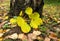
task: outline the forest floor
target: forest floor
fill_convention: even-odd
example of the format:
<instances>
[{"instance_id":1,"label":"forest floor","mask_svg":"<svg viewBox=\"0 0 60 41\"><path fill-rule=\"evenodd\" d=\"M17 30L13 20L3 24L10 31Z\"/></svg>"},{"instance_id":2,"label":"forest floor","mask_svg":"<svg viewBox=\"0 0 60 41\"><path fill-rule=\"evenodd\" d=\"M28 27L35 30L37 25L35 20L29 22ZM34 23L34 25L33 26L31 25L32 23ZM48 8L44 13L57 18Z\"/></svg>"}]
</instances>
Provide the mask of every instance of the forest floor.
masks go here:
<instances>
[{"instance_id":1,"label":"forest floor","mask_svg":"<svg viewBox=\"0 0 60 41\"><path fill-rule=\"evenodd\" d=\"M46 41L50 41L50 40L53 41L60 41L60 4L59 6L60 3L58 2L56 2L48 3L46 0L44 5L43 12L43 18L42 19L44 22L43 26L40 27L43 27L39 29L42 31L40 32L44 35L38 39L42 39L45 35L45 38L42 40ZM0 1L0 28L2 28L3 24L7 21L5 21L7 18L7 16L6 16L9 10L9 1L5 1L1 3ZM7 31L7 29L4 30L0 29L0 41L4 38L2 36L1 38L2 31L3 33ZM46 40L46 39L47 39L48 40ZM51 40L51 39L52 39L53 40Z\"/></svg>"}]
</instances>

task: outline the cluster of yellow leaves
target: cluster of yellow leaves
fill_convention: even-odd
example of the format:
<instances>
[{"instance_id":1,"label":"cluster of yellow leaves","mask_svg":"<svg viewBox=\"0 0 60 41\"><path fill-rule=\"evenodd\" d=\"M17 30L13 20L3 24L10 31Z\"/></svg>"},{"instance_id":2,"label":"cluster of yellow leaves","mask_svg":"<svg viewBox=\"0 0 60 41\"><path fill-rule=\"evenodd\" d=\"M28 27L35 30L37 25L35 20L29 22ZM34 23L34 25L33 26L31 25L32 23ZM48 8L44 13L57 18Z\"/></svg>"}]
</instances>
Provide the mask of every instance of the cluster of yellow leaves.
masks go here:
<instances>
[{"instance_id":1,"label":"cluster of yellow leaves","mask_svg":"<svg viewBox=\"0 0 60 41\"><path fill-rule=\"evenodd\" d=\"M31 30L31 26L33 28L38 28L38 26L43 24L43 22L41 18L40 17L39 13L38 12L34 12L33 14L33 9L31 7L27 7L25 11L25 12L29 17L31 20L30 24L26 24L28 23L21 17L23 15L23 11L20 12L19 16L17 16L16 20L15 18L11 18L10 21L11 24L16 24L17 23L19 27L21 27L22 32L27 33Z\"/></svg>"},{"instance_id":2,"label":"cluster of yellow leaves","mask_svg":"<svg viewBox=\"0 0 60 41\"><path fill-rule=\"evenodd\" d=\"M33 9L30 7L28 7L25 11L26 15L27 13L30 19L31 19L30 26L34 28L38 28L38 26L43 24L43 22L41 18L40 17L39 13L38 12L34 12L33 14Z\"/></svg>"},{"instance_id":3,"label":"cluster of yellow leaves","mask_svg":"<svg viewBox=\"0 0 60 41\"><path fill-rule=\"evenodd\" d=\"M31 29L31 28L25 21L22 17L17 17L17 22L18 26L20 26L22 31L25 33L28 33Z\"/></svg>"},{"instance_id":4,"label":"cluster of yellow leaves","mask_svg":"<svg viewBox=\"0 0 60 41\"><path fill-rule=\"evenodd\" d=\"M38 19L33 20L32 19L30 24L32 28L38 28L38 26L43 24L43 22L41 18L36 18Z\"/></svg>"}]
</instances>

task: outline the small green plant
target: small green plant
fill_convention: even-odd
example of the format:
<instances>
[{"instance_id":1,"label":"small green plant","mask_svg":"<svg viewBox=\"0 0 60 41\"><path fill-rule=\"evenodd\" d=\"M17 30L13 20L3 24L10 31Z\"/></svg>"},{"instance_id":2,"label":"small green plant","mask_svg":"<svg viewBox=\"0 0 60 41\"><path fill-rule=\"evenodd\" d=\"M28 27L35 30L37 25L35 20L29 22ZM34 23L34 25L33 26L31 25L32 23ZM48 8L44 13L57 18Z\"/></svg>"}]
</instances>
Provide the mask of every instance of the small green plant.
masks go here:
<instances>
[{"instance_id":1,"label":"small green plant","mask_svg":"<svg viewBox=\"0 0 60 41\"><path fill-rule=\"evenodd\" d=\"M2 40L5 41L14 41L11 39L4 39L6 40Z\"/></svg>"},{"instance_id":2,"label":"small green plant","mask_svg":"<svg viewBox=\"0 0 60 41\"><path fill-rule=\"evenodd\" d=\"M43 26L38 28L41 30L39 31L47 31L48 28Z\"/></svg>"},{"instance_id":3,"label":"small green plant","mask_svg":"<svg viewBox=\"0 0 60 41\"><path fill-rule=\"evenodd\" d=\"M6 29L11 27L7 24L4 24L3 27L3 29Z\"/></svg>"}]
</instances>

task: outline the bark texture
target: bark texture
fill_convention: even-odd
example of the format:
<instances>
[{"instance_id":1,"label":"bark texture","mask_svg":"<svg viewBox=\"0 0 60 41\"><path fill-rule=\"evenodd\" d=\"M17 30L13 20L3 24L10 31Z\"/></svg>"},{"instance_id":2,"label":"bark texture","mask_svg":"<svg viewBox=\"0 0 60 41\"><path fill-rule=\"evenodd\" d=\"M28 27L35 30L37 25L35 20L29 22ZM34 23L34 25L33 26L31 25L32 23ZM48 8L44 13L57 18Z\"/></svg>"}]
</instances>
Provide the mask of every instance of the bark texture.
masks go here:
<instances>
[{"instance_id":1,"label":"bark texture","mask_svg":"<svg viewBox=\"0 0 60 41\"><path fill-rule=\"evenodd\" d=\"M44 4L44 1L42 0L10 0L10 10L8 14L10 17L17 16L18 16L21 10L23 10L24 12L25 8L29 7L29 6L33 8L33 10L39 12L41 18L42 16L42 12Z\"/></svg>"}]
</instances>

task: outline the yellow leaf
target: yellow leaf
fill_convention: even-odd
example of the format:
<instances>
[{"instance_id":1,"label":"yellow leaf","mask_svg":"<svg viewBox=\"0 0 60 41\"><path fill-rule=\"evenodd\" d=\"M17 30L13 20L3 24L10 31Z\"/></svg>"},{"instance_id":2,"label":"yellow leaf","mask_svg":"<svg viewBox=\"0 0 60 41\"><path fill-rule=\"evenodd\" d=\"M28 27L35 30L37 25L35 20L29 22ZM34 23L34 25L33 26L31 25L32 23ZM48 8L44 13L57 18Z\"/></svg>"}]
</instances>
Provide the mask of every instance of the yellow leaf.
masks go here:
<instances>
[{"instance_id":1,"label":"yellow leaf","mask_svg":"<svg viewBox=\"0 0 60 41\"><path fill-rule=\"evenodd\" d=\"M34 10L30 7L27 7L25 11L26 14L31 15L33 11Z\"/></svg>"},{"instance_id":2,"label":"yellow leaf","mask_svg":"<svg viewBox=\"0 0 60 41\"><path fill-rule=\"evenodd\" d=\"M4 38L0 37L0 41L4 40L2 39Z\"/></svg>"},{"instance_id":3,"label":"yellow leaf","mask_svg":"<svg viewBox=\"0 0 60 41\"><path fill-rule=\"evenodd\" d=\"M30 26L25 24L25 26L21 26L21 28L22 32L27 33L31 30L31 27Z\"/></svg>"},{"instance_id":4,"label":"yellow leaf","mask_svg":"<svg viewBox=\"0 0 60 41\"><path fill-rule=\"evenodd\" d=\"M38 26L43 24L43 22L41 18L38 18L34 20L31 20L30 26L33 28L38 28Z\"/></svg>"},{"instance_id":5,"label":"yellow leaf","mask_svg":"<svg viewBox=\"0 0 60 41\"><path fill-rule=\"evenodd\" d=\"M19 15L22 16L23 12L22 10Z\"/></svg>"},{"instance_id":6,"label":"yellow leaf","mask_svg":"<svg viewBox=\"0 0 60 41\"><path fill-rule=\"evenodd\" d=\"M11 24L15 24L16 23L16 19L12 18L11 17L10 22Z\"/></svg>"},{"instance_id":7,"label":"yellow leaf","mask_svg":"<svg viewBox=\"0 0 60 41\"><path fill-rule=\"evenodd\" d=\"M10 16L5 16L4 19L8 19L9 17Z\"/></svg>"},{"instance_id":8,"label":"yellow leaf","mask_svg":"<svg viewBox=\"0 0 60 41\"><path fill-rule=\"evenodd\" d=\"M27 24L23 18L18 16L17 19L17 23L19 27L21 27L22 32L27 33L31 30L31 27Z\"/></svg>"},{"instance_id":9,"label":"yellow leaf","mask_svg":"<svg viewBox=\"0 0 60 41\"><path fill-rule=\"evenodd\" d=\"M37 12L32 13L34 14L29 15L29 18L34 19L36 19L40 17L39 13Z\"/></svg>"},{"instance_id":10,"label":"yellow leaf","mask_svg":"<svg viewBox=\"0 0 60 41\"><path fill-rule=\"evenodd\" d=\"M60 41L60 39L57 40Z\"/></svg>"},{"instance_id":11,"label":"yellow leaf","mask_svg":"<svg viewBox=\"0 0 60 41\"><path fill-rule=\"evenodd\" d=\"M35 22L35 21L32 20L30 24L32 28L38 28L38 27Z\"/></svg>"}]
</instances>

